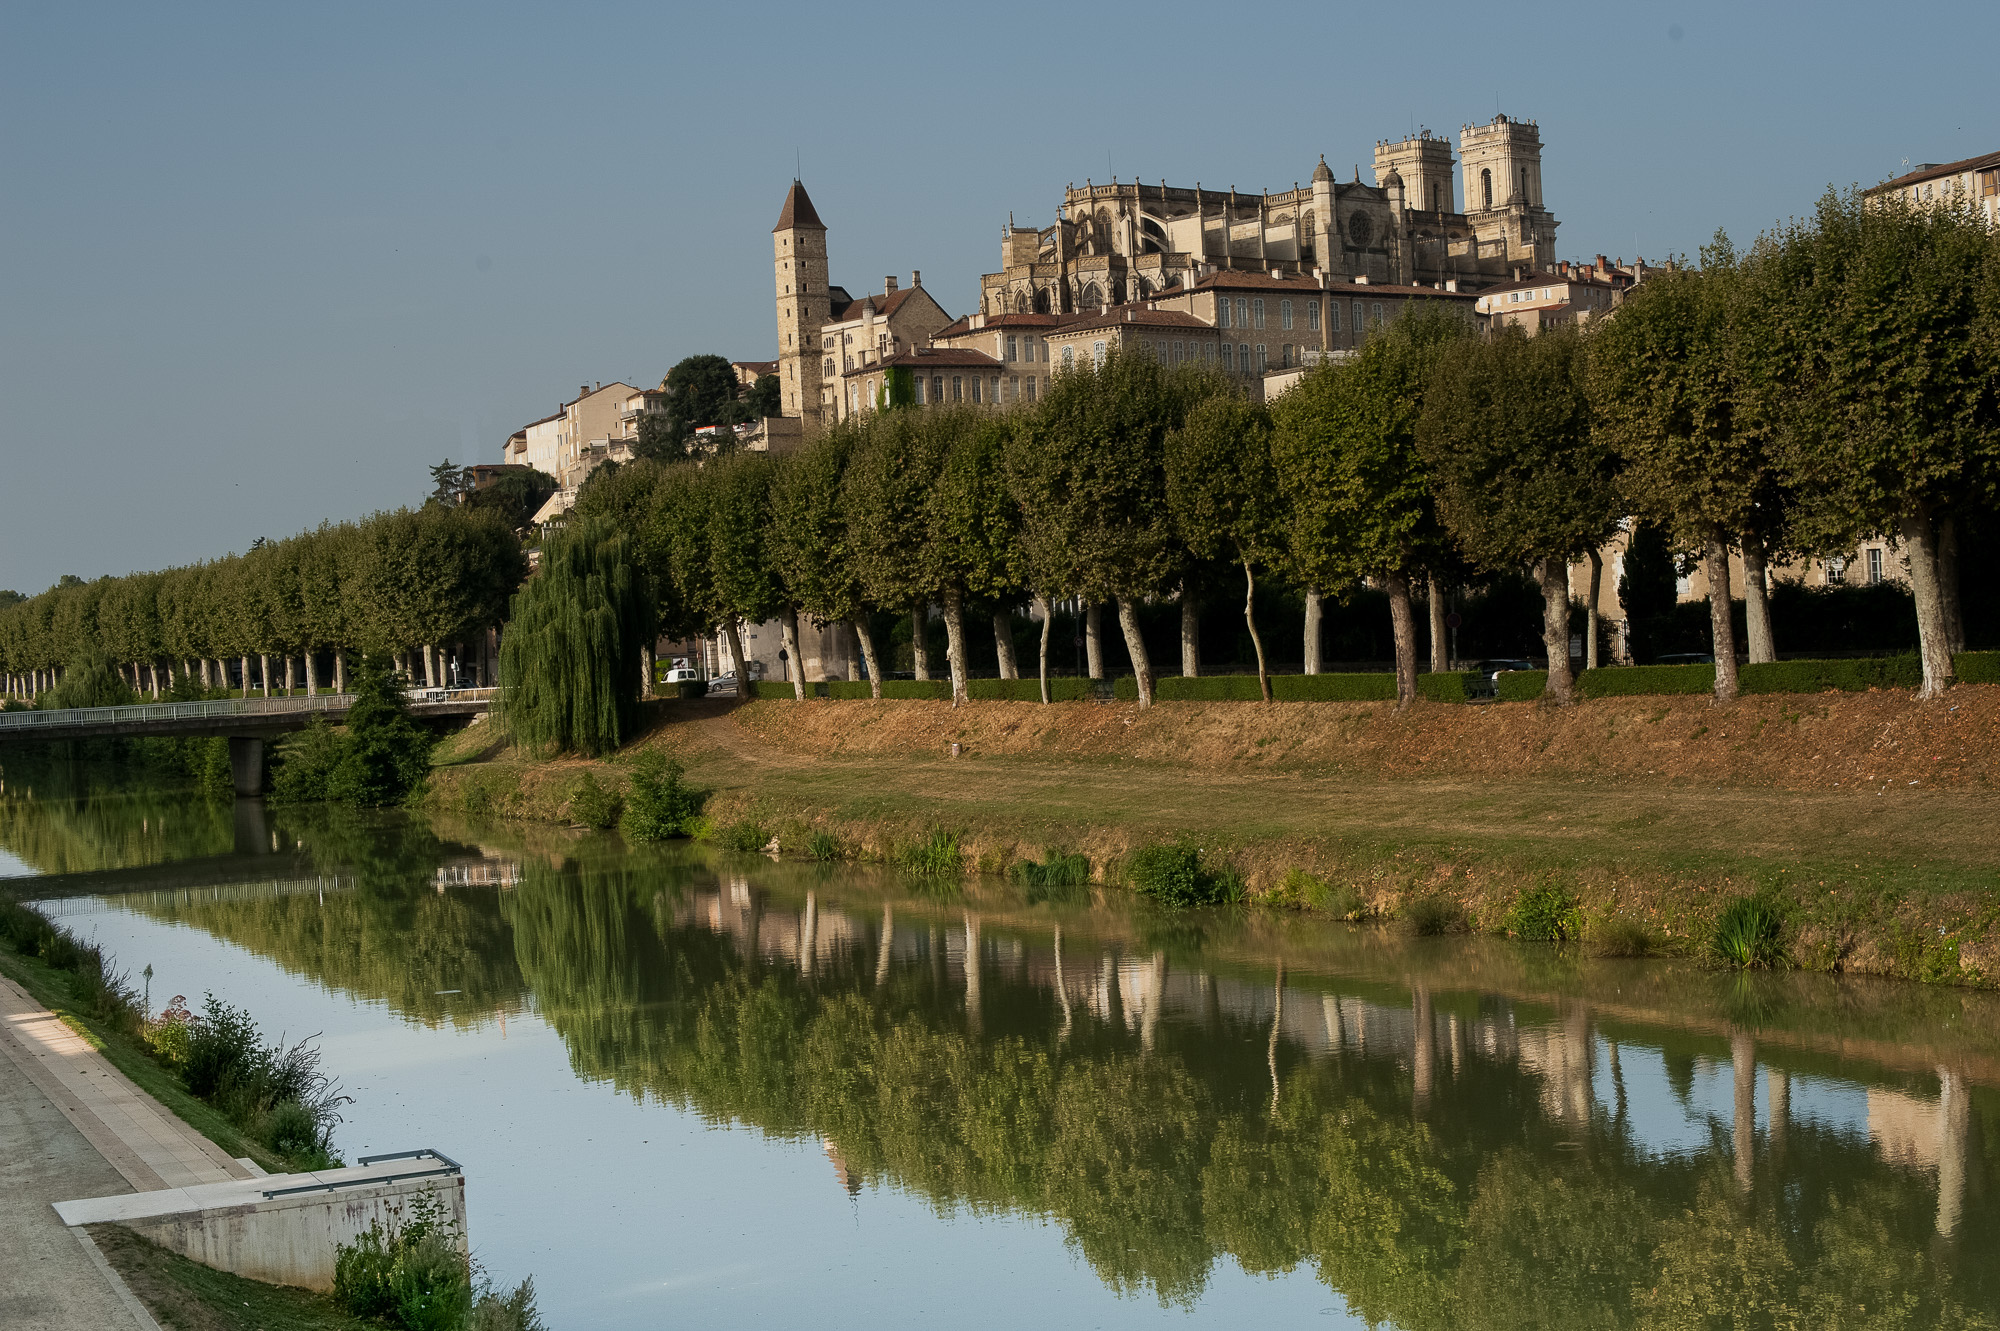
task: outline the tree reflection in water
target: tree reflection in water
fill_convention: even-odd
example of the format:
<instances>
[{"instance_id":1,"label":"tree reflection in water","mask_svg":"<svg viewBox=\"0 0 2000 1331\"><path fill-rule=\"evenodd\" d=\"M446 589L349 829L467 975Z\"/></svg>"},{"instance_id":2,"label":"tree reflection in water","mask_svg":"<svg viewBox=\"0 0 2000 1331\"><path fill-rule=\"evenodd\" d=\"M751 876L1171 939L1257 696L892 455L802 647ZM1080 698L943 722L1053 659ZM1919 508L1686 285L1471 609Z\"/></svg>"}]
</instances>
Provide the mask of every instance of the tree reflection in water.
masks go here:
<instances>
[{"instance_id":1,"label":"tree reflection in water","mask_svg":"<svg viewBox=\"0 0 2000 1331\"><path fill-rule=\"evenodd\" d=\"M532 1003L563 1037L578 1075L776 1137L824 1143L840 1187L892 1187L955 1210L1050 1216L1109 1287L1192 1304L1224 1258L1255 1274L1310 1269L1367 1321L1401 1327L1995 1326L2000 1297L1992 1262L1992 1007L1984 998L1770 984L1754 1031L1727 1019L1743 998L1688 967L1556 963L1470 942L1415 946L1340 927L1218 917L1210 931L1162 925L1117 902L1031 903L994 884L972 884L958 900L911 896L876 874L680 852L627 853L608 837L485 852L411 822L401 830L318 828L313 853L347 867L343 890L134 897L134 908L211 931L312 979L392 1004L412 1019L474 1021ZM1867 1097L1866 1124L1793 1112L1797 1087L1810 1083ZM1637 1120L1685 1112L1708 1131L1692 1150L1661 1143ZM1942 1002L1974 1018L1957 1044L1911 1043ZM1696 1093L1711 1082L1736 1091L1711 1104ZM1829 1017L1827 993L1854 1000Z\"/></svg>"}]
</instances>

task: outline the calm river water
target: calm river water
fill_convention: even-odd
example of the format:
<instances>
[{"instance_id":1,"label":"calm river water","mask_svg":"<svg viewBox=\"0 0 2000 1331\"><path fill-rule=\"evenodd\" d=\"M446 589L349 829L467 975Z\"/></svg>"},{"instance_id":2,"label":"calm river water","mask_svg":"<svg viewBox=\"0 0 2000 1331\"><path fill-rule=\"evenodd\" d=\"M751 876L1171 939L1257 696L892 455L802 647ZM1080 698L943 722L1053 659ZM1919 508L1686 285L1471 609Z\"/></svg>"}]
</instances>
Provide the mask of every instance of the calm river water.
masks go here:
<instances>
[{"instance_id":1,"label":"calm river water","mask_svg":"<svg viewBox=\"0 0 2000 1331\"><path fill-rule=\"evenodd\" d=\"M150 978L151 1005L209 991L252 1012L270 1036L317 1033L353 1100L336 1144L347 1155L431 1145L466 1164L473 1245L499 1280L533 1273L553 1327L952 1326L1923 1327L1999 1325L2000 1002L1981 994L1795 976L1734 977L1676 963L1606 961L1487 940L1426 940L1260 912L1154 914L1112 893L1043 901L996 879L929 888L880 871L656 848L549 829L205 805L178 795L0 801L0 873L41 877L10 884Z\"/></svg>"}]
</instances>

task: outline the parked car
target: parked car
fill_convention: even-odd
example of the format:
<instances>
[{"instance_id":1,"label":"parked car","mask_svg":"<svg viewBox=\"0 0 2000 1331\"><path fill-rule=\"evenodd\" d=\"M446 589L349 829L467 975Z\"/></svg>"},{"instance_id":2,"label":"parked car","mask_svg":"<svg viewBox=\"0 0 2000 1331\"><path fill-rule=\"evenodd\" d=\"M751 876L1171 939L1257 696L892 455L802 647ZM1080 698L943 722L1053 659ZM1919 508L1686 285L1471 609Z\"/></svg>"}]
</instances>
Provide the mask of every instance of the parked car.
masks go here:
<instances>
[{"instance_id":1,"label":"parked car","mask_svg":"<svg viewBox=\"0 0 2000 1331\"><path fill-rule=\"evenodd\" d=\"M700 672L691 667L673 667L663 670L660 674L659 682L666 684L677 684L681 682L697 680Z\"/></svg>"},{"instance_id":2,"label":"parked car","mask_svg":"<svg viewBox=\"0 0 2000 1331\"><path fill-rule=\"evenodd\" d=\"M714 677L708 683L708 693L712 696L716 695L735 696L737 692L737 676L733 673Z\"/></svg>"}]
</instances>

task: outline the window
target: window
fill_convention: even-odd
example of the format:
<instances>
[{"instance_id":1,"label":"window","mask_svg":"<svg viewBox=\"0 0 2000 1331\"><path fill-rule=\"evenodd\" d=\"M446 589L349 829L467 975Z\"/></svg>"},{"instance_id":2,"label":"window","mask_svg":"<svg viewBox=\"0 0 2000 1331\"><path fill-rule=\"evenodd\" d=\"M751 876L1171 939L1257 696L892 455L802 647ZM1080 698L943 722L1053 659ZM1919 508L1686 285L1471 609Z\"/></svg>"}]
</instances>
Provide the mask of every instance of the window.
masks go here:
<instances>
[{"instance_id":1,"label":"window","mask_svg":"<svg viewBox=\"0 0 2000 1331\"><path fill-rule=\"evenodd\" d=\"M1216 357L1216 348L1215 344L1203 344L1202 349L1202 358L1209 361L1213 361Z\"/></svg>"},{"instance_id":2,"label":"window","mask_svg":"<svg viewBox=\"0 0 2000 1331\"><path fill-rule=\"evenodd\" d=\"M1006 401L1018 403L1021 399L1020 380L1018 376L1009 376Z\"/></svg>"},{"instance_id":3,"label":"window","mask_svg":"<svg viewBox=\"0 0 2000 1331\"><path fill-rule=\"evenodd\" d=\"M1306 303L1307 327L1309 331L1319 331L1321 327L1320 302L1316 300L1311 300Z\"/></svg>"},{"instance_id":4,"label":"window","mask_svg":"<svg viewBox=\"0 0 2000 1331\"><path fill-rule=\"evenodd\" d=\"M1101 368L1106 358L1107 350L1107 345L1105 341L1100 340L1092 343L1093 366Z\"/></svg>"},{"instance_id":5,"label":"window","mask_svg":"<svg viewBox=\"0 0 2000 1331\"><path fill-rule=\"evenodd\" d=\"M1371 304L1370 315L1372 325L1376 327L1382 326L1384 322L1383 306L1380 302Z\"/></svg>"},{"instance_id":6,"label":"window","mask_svg":"<svg viewBox=\"0 0 2000 1331\"><path fill-rule=\"evenodd\" d=\"M833 358L829 357L825 359L823 373L826 377L830 377L834 374L835 370Z\"/></svg>"},{"instance_id":7,"label":"window","mask_svg":"<svg viewBox=\"0 0 2000 1331\"><path fill-rule=\"evenodd\" d=\"M1881 583L1884 579L1883 552L1881 548L1869 548L1866 552L1867 582L1871 584Z\"/></svg>"},{"instance_id":8,"label":"window","mask_svg":"<svg viewBox=\"0 0 2000 1331\"><path fill-rule=\"evenodd\" d=\"M990 390L988 396L988 401L996 404L1000 401L1001 385L1001 378L997 375L990 377Z\"/></svg>"},{"instance_id":9,"label":"window","mask_svg":"<svg viewBox=\"0 0 2000 1331\"><path fill-rule=\"evenodd\" d=\"M963 401L963 376L952 376L951 381L951 401L958 402Z\"/></svg>"},{"instance_id":10,"label":"window","mask_svg":"<svg viewBox=\"0 0 2000 1331\"><path fill-rule=\"evenodd\" d=\"M1521 170L1520 198L1522 203L1527 204L1532 202L1529 187L1529 170L1524 166Z\"/></svg>"},{"instance_id":11,"label":"window","mask_svg":"<svg viewBox=\"0 0 2000 1331\"><path fill-rule=\"evenodd\" d=\"M1252 371L1251 348L1246 344L1238 344L1238 353L1239 369L1241 373L1248 374Z\"/></svg>"},{"instance_id":12,"label":"window","mask_svg":"<svg viewBox=\"0 0 2000 1331\"><path fill-rule=\"evenodd\" d=\"M1252 306L1253 327L1262 330L1265 326L1265 301L1261 298L1253 299Z\"/></svg>"},{"instance_id":13,"label":"window","mask_svg":"<svg viewBox=\"0 0 2000 1331\"><path fill-rule=\"evenodd\" d=\"M931 400L933 404L941 404L945 401L944 378L940 376L933 376L931 380L932 389Z\"/></svg>"},{"instance_id":14,"label":"window","mask_svg":"<svg viewBox=\"0 0 2000 1331\"><path fill-rule=\"evenodd\" d=\"M914 392L914 401L916 405L926 405L926 382L923 376L916 376L913 384Z\"/></svg>"},{"instance_id":15,"label":"window","mask_svg":"<svg viewBox=\"0 0 2000 1331\"><path fill-rule=\"evenodd\" d=\"M1353 302L1353 332L1358 335L1364 334L1366 330L1366 314L1364 302L1358 299Z\"/></svg>"},{"instance_id":16,"label":"window","mask_svg":"<svg viewBox=\"0 0 2000 1331\"><path fill-rule=\"evenodd\" d=\"M1218 298L1216 303L1217 313L1217 326L1222 329L1228 329L1232 327L1230 302L1228 298Z\"/></svg>"},{"instance_id":17,"label":"window","mask_svg":"<svg viewBox=\"0 0 2000 1331\"><path fill-rule=\"evenodd\" d=\"M1977 178L1977 192L1981 198L2000 195L2000 167L1979 172Z\"/></svg>"},{"instance_id":18,"label":"window","mask_svg":"<svg viewBox=\"0 0 2000 1331\"><path fill-rule=\"evenodd\" d=\"M1480 174L1482 197L1482 208L1490 210L1493 206L1493 195L1492 174L1490 169L1482 169Z\"/></svg>"},{"instance_id":19,"label":"window","mask_svg":"<svg viewBox=\"0 0 2000 1331\"><path fill-rule=\"evenodd\" d=\"M1235 302L1236 326L1240 328L1247 328L1249 324L1249 307L1247 298L1238 297Z\"/></svg>"},{"instance_id":20,"label":"window","mask_svg":"<svg viewBox=\"0 0 2000 1331\"><path fill-rule=\"evenodd\" d=\"M1028 376L1026 380L1026 400L1031 404L1036 401L1036 390L1037 382L1035 376Z\"/></svg>"},{"instance_id":21,"label":"window","mask_svg":"<svg viewBox=\"0 0 2000 1331\"><path fill-rule=\"evenodd\" d=\"M850 385L848 394L850 414L857 413L859 408L859 392L858 385Z\"/></svg>"},{"instance_id":22,"label":"window","mask_svg":"<svg viewBox=\"0 0 2000 1331\"><path fill-rule=\"evenodd\" d=\"M970 383L971 401L976 404L982 402L981 391L981 377L973 376Z\"/></svg>"},{"instance_id":23,"label":"window","mask_svg":"<svg viewBox=\"0 0 2000 1331\"><path fill-rule=\"evenodd\" d=\"M1292 344L1281 344L1281 367L1288 369L1292 367Z\"/></svg>"},{"instance_id":24,"label":"window","mask_svg":"<svg viewBox=\"0 0 2000 1331\"><path fill-rule=\"evenodd\" d=\"M1256 351L1256 370L1261 373L1268 368L1267 349L1266 344L1257 344Z\"/></svg>"},{"instance_id":25,"label":"window","mask_svg":"<svg viewBox=\"0 0 2000 1331\"><path fill-rule=\"evenodd\" d=\"M1018 336L1011 335L1006 338L1007 345L1005 359L1010 362L1018 360L1018 346L1019 340Z\"/></svg>"},{"instance_id":26,"label":"window","mask_svg":"<svg viewBox=\"0 0 2000 1331\"><path fill-rule=\"evenodd\" d=\"M1062 358L1061 363L1065 371L1074 367L1074 348L1070 346L1064 346L1062 349Z\"/></svg>"},{"instance_id":27,"label":"window","mask_svg":"<svg viewBox=\"0 0 2000 1331\"><path fill-rule=\"evenodd\" d=\"M1291 330L1294 326L1293 304L1291 300L1286 299L1279 301L1280 313L1280 324L1282 329Z\"/></svg>"},{"instance_id":28,"label":"window","mask_svg":"<svg viewBox=\"0 0 2000 1331\"><path fill-rule=\"evenodd\" d=\"M1329 331L1337 333L1342 331L1342 320L1341 313L1342 307L1339 301L1330 301L1328 303L1328 325Z\"/></svg>"},{"instance_id":29,"label":"window","mask_svg":"<svg viewBox=\"0 0 2000 1331\"><path fill-rule=\"evenodd\" d=\"M1220 348L1222 370L1234 373L1234 360L1232 344L1223 343Z\"/></svg>"}]
</instances>

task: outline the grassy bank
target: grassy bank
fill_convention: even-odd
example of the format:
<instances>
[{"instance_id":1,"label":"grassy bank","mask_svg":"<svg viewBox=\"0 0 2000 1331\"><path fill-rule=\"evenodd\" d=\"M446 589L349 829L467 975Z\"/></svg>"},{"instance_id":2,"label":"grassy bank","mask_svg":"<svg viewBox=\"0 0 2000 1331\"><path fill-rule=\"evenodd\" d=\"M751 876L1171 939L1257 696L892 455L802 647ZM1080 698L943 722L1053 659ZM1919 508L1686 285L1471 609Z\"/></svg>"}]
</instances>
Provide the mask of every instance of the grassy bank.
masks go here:
<instances>
[{"instance_id":1,"label":"grassy bank","mask_svg":"<svg viewBox=\"0 0 2000 1331\"><path fill-rule=\"evenodd\" d=\"M777 843L785 853L896 862L942 829L956 833L964 868L1000 872L1058 850L1087 856L1096 882L1122 882L1133 853L1163 842L1192 841L1217 870L1239 876L1250 898L1285 908L1410 921L1423 910L1480 931L1525 933L1570 910L1573 930L1606 946L1706 953L1731 902L1753 895L1778 905L1782 937L1757 954L1782 965L1986 986L2000 973L2000 909L1990 866L2000 860L1990 776L2000 745L2000 688L1969 686L1942 705L1886 694L1751 699L1720 709L1701 699L1606 699L1557 710L1527 705L1393 709L1373 704L1164 704L1145 711L1125 705L984 703L958 709L931 702L663 704L649 732L611 762L528 761L488 733L463 736L442 748L428 798L440 810L554 822L580 821L571 801L580 790L617 794L636 752L666 750L709 791L706 833L738 847ZM1537 915L1520 907L1537 893L1567 904Z\"/></svg>"},{"instance_id":2,"label":"grassy bank","mask_svg":"<svg viewBox=\"0 0 2000 1331\"><path fill-rule=\"evenodd\" d=\"M135 1295L162 1325L181 1331L258 1331L280 1327L295 1331L365 1331L382 1323L347 1316L329 1297L301 1289L266 1284L207 1267L158 1246L118 1224L101 1224L88 1227L93 1240Z\"/></svg>"}]
</instances>

